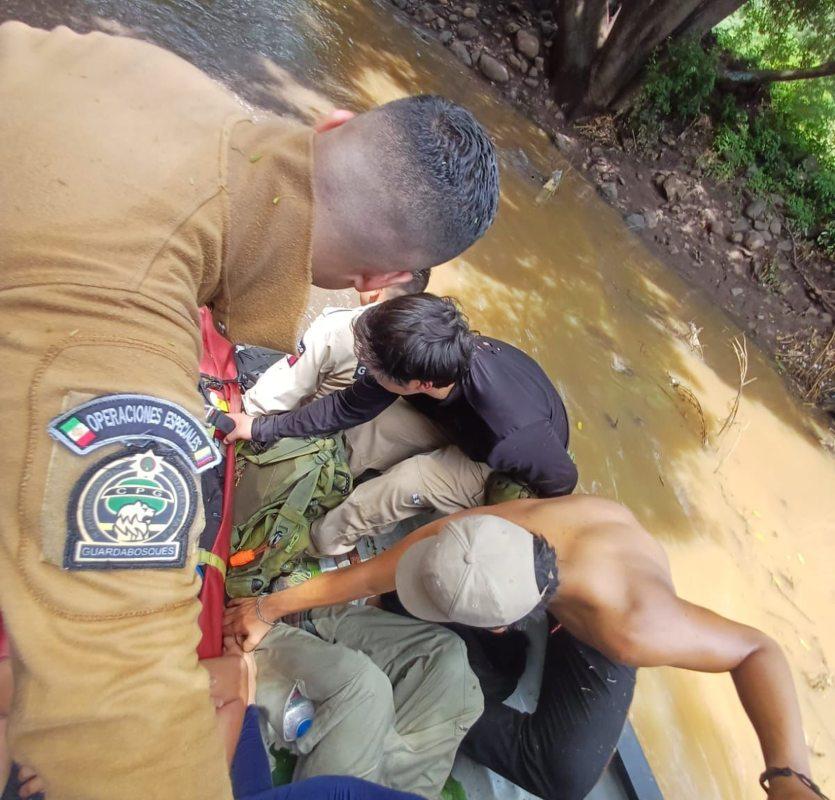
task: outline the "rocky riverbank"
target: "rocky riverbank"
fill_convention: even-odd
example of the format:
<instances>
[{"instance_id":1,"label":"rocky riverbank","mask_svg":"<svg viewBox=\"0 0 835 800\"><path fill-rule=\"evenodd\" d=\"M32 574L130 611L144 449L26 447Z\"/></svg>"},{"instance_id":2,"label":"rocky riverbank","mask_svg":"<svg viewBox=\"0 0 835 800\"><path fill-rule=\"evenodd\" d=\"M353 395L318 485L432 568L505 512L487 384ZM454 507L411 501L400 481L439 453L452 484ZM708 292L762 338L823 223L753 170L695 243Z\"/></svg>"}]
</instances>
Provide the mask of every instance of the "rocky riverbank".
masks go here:
<instances>
[{"instance_id":1,"label":"rocky riverbank","mask_svg":"<svg viewBox=\"0 0 835 800\"><path fill-rule=\"evenodd\" d=\"M550 10L541 10L531 1L476 3L453 0L392 0L393 6L445 46L459 61L477 72L545 129L571 165L596 185L602 197L621 212L627 225L656 255L706 291L750 332L794 381L801 397L835 415L835 266L807 243L792 236L783 214L783 197L756 198L746 191L744 179L723 185L709 178L706 161L711 135L711 122L706 116L680 133L663 132L655 149L640 149L628 133L608 117L571 125L550 96L549 63L556 27ZM803 163L803 169L815 170L815 163Z\"/></svg>"}]
</instances>

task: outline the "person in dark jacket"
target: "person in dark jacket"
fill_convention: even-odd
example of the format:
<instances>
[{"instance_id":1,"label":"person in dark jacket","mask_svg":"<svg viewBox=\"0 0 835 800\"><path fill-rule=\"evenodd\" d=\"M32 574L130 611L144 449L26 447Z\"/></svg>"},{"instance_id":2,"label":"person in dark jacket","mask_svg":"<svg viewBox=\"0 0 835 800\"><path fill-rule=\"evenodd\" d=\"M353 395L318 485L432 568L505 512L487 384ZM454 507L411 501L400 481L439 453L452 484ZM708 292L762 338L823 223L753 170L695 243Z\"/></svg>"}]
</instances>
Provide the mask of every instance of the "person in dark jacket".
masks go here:
<instances>
[{"instance_id":1,"label":"person in dark jacket","mask_svg":"<svg viewBox=\"0 0 835 800\"><path fill-rule=\"evenodd\" d=\"M385 473L361 484L344 503L314 524L311 536L317 553L331 555L348 552L362 535L373 535L396 522L429 508L446 513L484 503L486 481L493 471L505 473L542 498L570 494L577 484L577 470L567 451L569 427L566 409L558 392L540 366L526 354L511 345L470 330L466 319L453 300L424 293L389 300L358 317L355 324L355 349L364 374L350 386L291 412L256 417L233 413L236 426L226 440L249 439L265 444L287 436L321 435L346 429L352 470L357 477L370 468Z\"/></svg>"}]
</instances>

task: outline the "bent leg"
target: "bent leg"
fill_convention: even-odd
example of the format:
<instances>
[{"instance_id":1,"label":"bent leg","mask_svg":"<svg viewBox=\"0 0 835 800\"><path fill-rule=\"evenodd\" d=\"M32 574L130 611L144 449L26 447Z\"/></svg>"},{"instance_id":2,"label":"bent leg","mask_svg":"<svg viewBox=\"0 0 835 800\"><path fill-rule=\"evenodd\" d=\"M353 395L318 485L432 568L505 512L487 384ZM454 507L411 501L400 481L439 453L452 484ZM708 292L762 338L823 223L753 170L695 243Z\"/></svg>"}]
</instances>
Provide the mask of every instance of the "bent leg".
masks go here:
<instances>
[{"instance_id":1,"label":"bent leg","mask_svg":"<svg viewBox=\"0 0 835 800\"><path fill-rule=\"evenodd\" d=\"M439 796L452 767L455 754L462 739L481 713L483 702L477 679L469 667L464 644L460 638L440 626L367 607L341 606L312 612L312 622L321 637L364 652L387 676L392 683L396 735L388 739L382 779L386 785L432 798Z\"/></svg>"},{"instance_id":2,"label":"bent leg","mask_svg":"<svg viewBox=\"0 0 835 800\"><path fill-rule=\"evenodd\" d=\"M614 664L597 651L575 639L564 629L550 637L547 647L541 692L536 711L531 714L522 713L494 700L486 702L484 714L467 735L462 746L462 752L533 794L551 800L582 800L593 787L613 754L625 721L634 690L635 669Z\"/></svg>"},{"instance_id":3,"label":"bent leg","mask_svg":"<svg viewBox=\"0 0 835 800\"><path fill-rule=\"evenodd\" d=\"M377 781L386 738L392 730L394 719L391 685L384 673L365 655L341 644L324 641L311 633L281 624L266 636L256 653L257 672L256 703L275 731L282 732L284 703L294 683L298 681L302 692L314 702L315 714L311 729L295 742L301 755L295 778L299 779L319 775L352 775Z\"/></svg>"},{"instance_id":4,"label":"bent leg","mask_svg":"<svg viewBox=\"0 0 835 800\"><path fill-rule=\"evenodd\" d=\"M433 509L446 514L483 503L485 482L491 470L486 464L472 461L457 446L450 445L430 453L413 456L393 467L384 474L360 484L343 502L312 526L311 537L315 551L326 556L348 552L362 535L373 536L394 523L413 516L423 510Z\"/></svg>"},{"instance_id":5,"label":"bent leg","mask_svg":"<svg viewBox=\"0 0 835 800\"><path fill-rule=\"evenodd\" d=\"M382 472L416 454L430 451L448 444L447 437L433 421L416 410L404 398L399 398L373 420L345 431L345 437L349 452L349 463L352 473L358 477L369 468Z\"/></svg>"}]
</instances>

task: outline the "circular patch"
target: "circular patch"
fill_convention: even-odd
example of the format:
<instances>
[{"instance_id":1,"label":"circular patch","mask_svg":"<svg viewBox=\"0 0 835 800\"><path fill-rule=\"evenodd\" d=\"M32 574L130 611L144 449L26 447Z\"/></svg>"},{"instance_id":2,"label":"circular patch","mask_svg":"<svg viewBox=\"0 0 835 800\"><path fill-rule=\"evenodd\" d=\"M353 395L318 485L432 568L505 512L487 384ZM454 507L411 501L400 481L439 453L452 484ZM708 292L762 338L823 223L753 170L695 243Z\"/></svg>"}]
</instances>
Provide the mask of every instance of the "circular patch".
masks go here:
<instances>
[{"instance_id":1,"label":"circular patch","mask_svg":"<svg viewBox=\"0 0 835 800\"><path fill-rule=\"evenodd\" d=\"M68 510L70 533L65 561L67 568L116 568L182 566L185 560L187 535L194 516L197 497L194 483L174 451L148 450L125 450L95 464L77 483Z\"/></svg>"}]
</instances>

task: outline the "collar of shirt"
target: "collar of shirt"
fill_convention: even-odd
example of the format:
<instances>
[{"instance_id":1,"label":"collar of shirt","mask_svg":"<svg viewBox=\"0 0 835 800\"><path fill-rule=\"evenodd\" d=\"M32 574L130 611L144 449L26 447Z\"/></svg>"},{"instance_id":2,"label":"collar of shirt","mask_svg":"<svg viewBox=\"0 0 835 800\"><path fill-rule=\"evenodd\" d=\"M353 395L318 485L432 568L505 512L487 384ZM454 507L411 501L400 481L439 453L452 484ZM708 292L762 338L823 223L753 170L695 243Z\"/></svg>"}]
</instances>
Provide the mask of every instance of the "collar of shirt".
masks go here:
<instances>
[{"instance_id":1,"label":"collar of shirt","mask_svg":"<svg viewBox=\"0 0 835 800\"><path fill-rule=\"evenodd\" d=\"M313 215L313 131L294 122L272 117L262 122L242 121L233 127L227 151L228 227L220 296L215 301L216 316L226 325L228 336L233 340L294 352L300 325L307 304L312 276L311 265Z\"/></svg>"}]
</instances>

